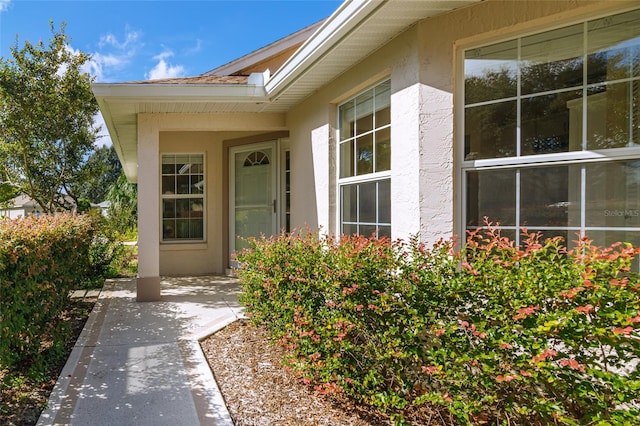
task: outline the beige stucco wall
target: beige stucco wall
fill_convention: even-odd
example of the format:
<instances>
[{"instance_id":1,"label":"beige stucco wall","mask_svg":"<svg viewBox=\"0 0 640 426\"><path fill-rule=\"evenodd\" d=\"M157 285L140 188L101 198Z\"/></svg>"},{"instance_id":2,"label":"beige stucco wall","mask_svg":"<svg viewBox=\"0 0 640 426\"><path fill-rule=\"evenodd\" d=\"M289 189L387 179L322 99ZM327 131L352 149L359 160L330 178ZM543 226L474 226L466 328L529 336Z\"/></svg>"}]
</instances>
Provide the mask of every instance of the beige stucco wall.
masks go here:
<instances>
[{"instance_id":1,"label":"beige stucco wall","mask_svg":"<svg viewBox=\"0 0 640 426\"><path fill-rule=\"evenodd\" d=\"M204 153L205 157L206 193L206 219L205 223L206 241L199 243L190 243L174 242L160 243L159 261L160 265L160 275L224 274L228 267L227 238L228 218L227 189L228 181L226 176L228 159L225 153L225 141L251 137L263 133L255 131L162 131L159 138L159 148L160 156L164 153Z\"/></svg>"},{"instance_id":2,"label":"beige stucco wall","mask_svg":"<svg viewBox=\"0 0 640 426\"><path fill-rule=\"evenodd\" d=\"M456 176L455 90L457 65L454 57L462 48L552 27L561 26L631 7L639 3L630 1L496 1L490 0L421 22L403 33L294 108L287 114L287 125L291 131L292 161L292 223L297 227L308 225L332 233L337 232L335 149L336 105L387 76L391 78L392 150L392 230L394 238L405 238L418 233L423 241L429 242L463 232L460 222L460 177Z\"/></svg>"}]
</instances>

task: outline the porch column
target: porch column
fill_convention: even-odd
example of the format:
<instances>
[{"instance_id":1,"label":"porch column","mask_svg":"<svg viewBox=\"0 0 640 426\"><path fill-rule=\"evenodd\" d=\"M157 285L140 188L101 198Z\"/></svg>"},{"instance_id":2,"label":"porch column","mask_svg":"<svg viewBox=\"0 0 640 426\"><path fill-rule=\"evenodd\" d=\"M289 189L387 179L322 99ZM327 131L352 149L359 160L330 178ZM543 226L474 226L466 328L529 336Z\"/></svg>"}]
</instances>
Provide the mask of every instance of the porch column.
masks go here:
<instances>
[{"instance_id":1,"label":"porch column","mask_svg":"<svg viewBox=\"0 0 640 426\"><path fill-rule=\"evenodd\" d=\"M138 118L138 249L137 302L160 301L159 250L160 215L159 200L160 193L159 184L159 132L156 118L140 114Z\"/></svg>"}]
</instances>

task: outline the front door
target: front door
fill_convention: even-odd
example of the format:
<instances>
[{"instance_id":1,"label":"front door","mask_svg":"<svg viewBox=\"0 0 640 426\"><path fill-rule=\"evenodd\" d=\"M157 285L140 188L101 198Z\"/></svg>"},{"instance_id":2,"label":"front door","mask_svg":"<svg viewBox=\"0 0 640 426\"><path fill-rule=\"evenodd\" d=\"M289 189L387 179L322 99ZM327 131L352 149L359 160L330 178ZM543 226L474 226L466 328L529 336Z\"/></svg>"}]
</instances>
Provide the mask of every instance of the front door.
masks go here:
<instances>
[{"instance_id":1,"label":"front door","mask_svg":"<svg viewBox=\"0 0 640 426\"><path fill-rule=\"evenodd\" d=\"M249 237L258 237L262 234L269 236L277 233L277 168L276 141L236 147L230 149L230 189L229 193L230 207L230 250L231 254L248 246L245 239Z\"/></svg>"}]
</instances>

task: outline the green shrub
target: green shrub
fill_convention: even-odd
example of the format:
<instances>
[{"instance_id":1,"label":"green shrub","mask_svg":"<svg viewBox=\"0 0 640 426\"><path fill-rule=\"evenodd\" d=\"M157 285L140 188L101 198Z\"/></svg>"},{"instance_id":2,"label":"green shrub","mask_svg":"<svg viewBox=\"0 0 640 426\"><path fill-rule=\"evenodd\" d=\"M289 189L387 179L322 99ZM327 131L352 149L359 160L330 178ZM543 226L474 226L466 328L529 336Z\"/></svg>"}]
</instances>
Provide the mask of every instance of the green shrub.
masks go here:
<instances>
[{"instance_id":1,"label":"green shrub","mask_svg":"<svg viewBox=\"0 0 640 426\"><path fill-rule=\"evenodd\" d=\"M33 216L12 220L6 219L0 220L0 363L4 367L11 367L21 363L34 363L43 357L46 348L46 357L55 357L61 353L64 345L65 324L59 317L68 300L69 291L88 275L88 255L93 235L92 222L88 216L56 215ZM54 343L48 348L41 347L44 338Z\"/></svg>"},{"instance_id":2,"label":"green shrub","mask_svg":"<svg viewBox=\"0 0 640 426\"><path fill-rule=\"evenodd\" d=\"M559 238L542 241L537 234L526 235L520 248L488 223L488 231L472 233L464 247L455 251L453 241L441 241L429 249L415 240L406 243L347 236L339 241L310 233L250 241L251 247L238 255L243 293L241 297L253 322L267 326L274 338L290 350L287 362L299 372L303 380L322 392L344 392L389 413L400 424L404 410L427 402L455 416L461 423L547 424L616 423L638 424L640 384L637 362L640 358L640 285L637 274L630 271L631 262L640 250L621 243L600 250L584 238L570 251Z\"/></svg>"}]
</instances>

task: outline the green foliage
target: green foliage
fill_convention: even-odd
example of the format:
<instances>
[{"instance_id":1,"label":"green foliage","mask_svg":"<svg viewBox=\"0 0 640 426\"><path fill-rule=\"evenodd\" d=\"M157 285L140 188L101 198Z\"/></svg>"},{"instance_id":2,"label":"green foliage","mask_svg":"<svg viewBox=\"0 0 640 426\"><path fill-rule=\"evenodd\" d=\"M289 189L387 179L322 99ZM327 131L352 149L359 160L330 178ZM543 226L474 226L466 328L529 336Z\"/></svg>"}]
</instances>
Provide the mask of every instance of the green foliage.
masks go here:
<instances>
[{"instance_id":1,"label":"green foliage","mask_svg":"<svg viewBox=\"0 0 640 426\"><path fill-rule=\"evenodd\" d=\"M560 239L541 240L538 234L526 235L521 248L503 236L488 223L486 231L472 233L464 247L455 251L453 241L441 241L429 249L415 240L407 242L348 237L338 240L309 233L249 241L251 247L238 255L240 266L238 273L244 289L241 299L254 323L266 325L274 338L290 350L287 362L299 372L303 380L323 393L344 392L389 413L400 424L405 410L427 402L464 423L525 424L611 424L639 424L640 373L637 366L640 356L640 280L629 266L640 250L621 243L601 250L585 238L569 251Z\"/></svg>"},{"instance_id":2,"label":"green foliage","mask_svg":"<svg viewBox=\"0 0 640 426\"><path fill-rule=\"evenodd\" d=\"M75 52L69 47L63 24L60 32L56 32L51 22L52 38L46 46L42 41L35 45L26 41L21 49L17 44L11 48L12 59L0 58L0 156L3 170L0 174L4 185L8 185L33 199L42 207L44 212L52 212L59 208L71 209L62 195L66 194L77 200L76 189L86 180L88 172L85 167L87 156L93 151L97 133L93 126L93 117L99 109L90 87L92 79L87 73L82 72L82 67L90 58L87 54Z\"/></svg>"},{"instance_id":3,"label":"green foliage","mask_svg":"<svg viewBox=\"0 0 640 426\"><path fill-rule=\"evenodd\" d=\"M3 368L23 364L34 365L45 364L49 358L55 358L63 352L67 326L60 316L68 300L69 293L87 274L88 265L87 261L93 235L93 227L89 216L59 215L31 216L14 220L0 219L0 293L2 300L0 307L0 364ZM46 336L53 344L51 348L43 348L41 343Z\"/></svg>"},{"instance_id":4,"label":"green foliage","mask_svg":"<svg viewBox=\"0 0 640 426\"><path fill-rule=\"evenodd\" d=\"M114 147L112 145L97 148L89 155L83 168L83 179L76 181L72 183L72 192L79 197L83 197L94 203L101 203L107 199L107 193L109 189L118 179L122 172L122 168Z\"/></svg>"},{"instance_id":5,"label":"green foliage","mask_svg":"<svg viewBox=\"0 0 640 426\"><path fill-rule=\"evenodd\" d=\"M137 227L137 185L128 182L125 175L121 173L117 180L110 186L107 192L106 197L110 204L107 210L109 225L114 231L120 235L127 235L134 234Z\"/></svg>"},{"instance_id":6,"label":"green foliage","mask_svg":"<svg viewBox=\"0 0 640 426\"><path fill-rule=\"evenodd\" d=\"M101 287L105 278L111 278L125 276L135 276L137 269L137 248L125 245L121 234L114 227L110 218L106 218L97 211L93 210L90 214L95 231L88 254L89 266L89 270L87 284L91 287Z\"/></svg>"}]
</instances>

